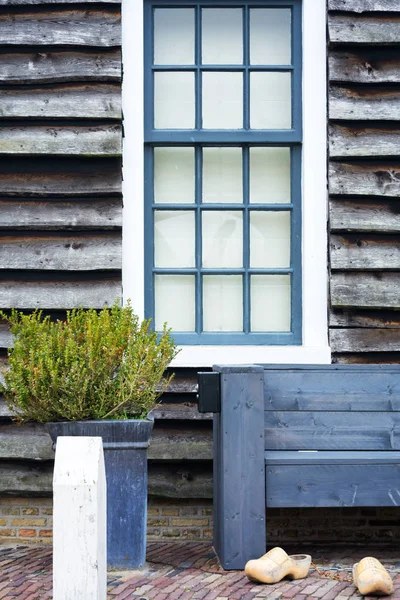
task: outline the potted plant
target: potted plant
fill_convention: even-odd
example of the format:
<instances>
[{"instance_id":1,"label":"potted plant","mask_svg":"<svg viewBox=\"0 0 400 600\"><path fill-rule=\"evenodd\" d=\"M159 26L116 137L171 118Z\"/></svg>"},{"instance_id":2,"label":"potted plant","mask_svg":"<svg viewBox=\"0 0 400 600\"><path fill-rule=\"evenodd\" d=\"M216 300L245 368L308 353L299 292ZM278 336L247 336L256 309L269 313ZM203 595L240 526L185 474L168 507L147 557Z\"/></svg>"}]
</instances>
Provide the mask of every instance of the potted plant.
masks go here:
<instances>
[{"instance_id":1,"label":"potted plant","mask_svg":"<svg viewBox=\"0 0 400 600\"><path fill-rule=\"evenodd\" d=\"M149 413L172 378L163 378L166 368L177 353L175 345L165 325L160 335L151 330L150 321L140 322L129 304L122 308L117 302L114 306L97 311L93 309L75 309L67 312L66 320L52 320L39 310L27 315L14 310L8 316L0 311L0 316L9 321L14 345L9 351L9 368L4 375L5 383L2 390L8 404L19 422L33 421L46 423L54 444L59 435L78 435L101 436L103 440L107 486L107 544L108 566L116 568L139 568L144 565L147 506L147 449L153 424Z\"/></svg>"}]
</instances>

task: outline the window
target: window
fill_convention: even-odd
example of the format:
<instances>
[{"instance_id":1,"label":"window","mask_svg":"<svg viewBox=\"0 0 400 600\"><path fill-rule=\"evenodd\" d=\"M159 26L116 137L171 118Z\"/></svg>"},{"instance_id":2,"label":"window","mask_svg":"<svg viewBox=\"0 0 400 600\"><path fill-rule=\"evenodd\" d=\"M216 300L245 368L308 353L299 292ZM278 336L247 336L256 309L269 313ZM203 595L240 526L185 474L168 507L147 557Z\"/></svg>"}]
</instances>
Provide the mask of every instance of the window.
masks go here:
<instances>
[{"instance_id":1,"label":"window","mask_svg":"<svg viewBox=\"0 0 400 600\"><path fill-rule=\"evenodd\" d=\"M154 319L157 330L167 320L184 351L180 355L182 364L204 365L221 360L264 362L298 362L299 350L308 348L305 362L327 362L329 353L327 346L325 248L317 244L326 243L325 170L325 81L324 54L315 61L312 77L310 60L324 37L324 27L316 34L315 27L326 23L323 0L280 0L228 1L148 0L123 3L124 114L125 120L124 177L124 298L131 297L136 310ZM137 65L142 57L137 21L144 25L144 70ZM302 74L302 51L306 51L304 66L310 80L309 90ZM144 83L144 100L137 97L138 82ZM144 137L138 136L139 117L144 120ZM315 89L323 94L316 113ZM317 131L306 132L313 118ZM317 193L321 193L319 209L315 210ZM314 97L308 109L301 103ZM316 171L306 170L313 160ZM310 138L319 143L311 149Z\"/></svg>"}]
</instances>

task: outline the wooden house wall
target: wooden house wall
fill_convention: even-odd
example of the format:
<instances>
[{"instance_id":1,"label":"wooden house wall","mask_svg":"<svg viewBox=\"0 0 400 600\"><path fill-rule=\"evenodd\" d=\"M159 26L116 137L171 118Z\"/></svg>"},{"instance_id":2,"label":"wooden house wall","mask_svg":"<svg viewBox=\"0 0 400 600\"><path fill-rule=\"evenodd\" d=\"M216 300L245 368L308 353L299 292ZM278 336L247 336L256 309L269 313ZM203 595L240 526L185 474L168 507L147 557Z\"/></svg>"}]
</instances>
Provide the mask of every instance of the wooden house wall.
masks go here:
<instances>
[{"instance_id":1,"label":"wooden house wall","mask_svg":"<svg viewBox=\"0 0 400 600\"><path fill-rule=\"evenodd\" d=\"M0 206L1 214L0 243L0 307L30 310L37 307L62 316L67 308L81 305L99 307L121 295L121 153L122 131L121 104L121 54L120 1L34 0L0 0ZM400 43L398 0L329 0L329 34L330 270L330 340L335 360L343 362L371 361L376 362L398 361L400 354L400 279L399 229L400 161L397 157L400 71L399 47ZM199 415L196 409L196 371L182 369L155 413L156 423L150 451L149 492L159 497L206 498L212 495L212 432L210 415ZM16 428L4 401L0 400L0 494L51 494L53 455L49 438L41 424ZM5 361L10 338L6 325L0 321L0 359Z\"/></svg>"},{"instance_id":2,"label":"wooden house wall","mask_svg":"<svg viewBox=\"0 0 400 600\"><path fill-rule=\"evenodd\" d=\"M330 274L330 341L334 360L341 362L400 362L400 92L400 5L398 0L328 0L329 15L329 108Z\"/></svg>"}]
</instances>

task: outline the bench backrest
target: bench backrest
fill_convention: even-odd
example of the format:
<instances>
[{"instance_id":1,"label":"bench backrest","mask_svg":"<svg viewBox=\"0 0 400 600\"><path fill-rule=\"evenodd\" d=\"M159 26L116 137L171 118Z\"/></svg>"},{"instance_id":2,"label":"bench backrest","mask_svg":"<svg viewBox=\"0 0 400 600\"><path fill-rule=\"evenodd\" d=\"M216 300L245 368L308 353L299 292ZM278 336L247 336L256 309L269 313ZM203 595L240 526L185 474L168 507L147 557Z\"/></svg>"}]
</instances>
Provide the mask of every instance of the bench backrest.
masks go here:
<instances>
[{"instance_id":1,"label":"bench backrest","mask_svg":"<svg viewBox=\"0 0 400 600\"><path fill-rule=\"evenodd\" d=\"M265 366L264 377L265 429L265 450L400 450L400 365L369 365L289 366Z\"/></svg>"}]
</instances>

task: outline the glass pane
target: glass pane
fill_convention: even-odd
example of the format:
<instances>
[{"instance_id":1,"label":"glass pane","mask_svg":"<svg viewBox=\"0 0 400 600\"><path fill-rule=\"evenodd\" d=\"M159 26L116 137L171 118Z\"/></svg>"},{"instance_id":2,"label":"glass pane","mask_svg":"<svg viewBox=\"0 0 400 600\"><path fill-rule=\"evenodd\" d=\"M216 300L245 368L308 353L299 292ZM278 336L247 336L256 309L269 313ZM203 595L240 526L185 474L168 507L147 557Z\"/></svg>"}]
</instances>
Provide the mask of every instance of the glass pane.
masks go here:
<instances>
[{"instance_id":1,"label":"glass pane","mask_svg":"<svg viewBox=\"0 0 400 600\"><path fill-rule=\"evenodd\" d=\"M202 64L243 64L243 58L242 9L215 8L215 9L202 9Z\"/></svg>"},{"instance_id":2,"label":"glass pane","mask_svg":"<svg viewBox=\"0 0 400 600\"><path fill-rule=\"evenodd\" d=\"M253 268L285 268L290 267L290 212L276 212L252 211L250 214L250 266Z\"/></svg>"},{"instance_id":3,"label":"glass pane","mask_svg":"<svg viewBox=\"0 0 400 600\"><path fill-rule=\"evenodd\" d=\"M250 9L250 63L254 65L284 65L291 64L291 13L290 9L269 8L267 9Z\"/></svg>"},{"instance_id":4,"label":"glass pane","mask_svg":"<svg viewBox=\"0 0 400 600\"><path fill-rule=\"evenodd\" d=\"M251 279L251 331L256 332L277 332L275 331L287 332L291 330L291 308L290 275L253 275Z\"/></svg>"},{"instance_id":5,"label":"glass pane","mask_svg":"<svg viewBox=\"0 0 400 600\"><path fill-rule=\"evenodd\" d=\"M221 148L203 148L203 203L242 203L242 152L241 148L219 147Z\"/></svg>"},{"instance_id":6,"label":"glass pane","mask_svg":"<svg viewBox=\"0 0 400 600\"><path fill-rule=\"evenodd\" d=\"M195 275L155 275L155 330L161 331L165 322L175 331L195 331Z\"/></svg>"},{"instance_id":7,"label":"glass pane","mask_svg":"<svg viewBox=\"0 0 400 600\"><path fill-rule=\"evenodd\" d=\"M253 129L287 129L291 128L291 73L269 72L252 72L250 75L250 127Z\"/></svg>"},{"instance_id":8,"label":"glass pane","mask_svg":"<svg viewBox=\"0 0 400 600\"><path fill-rule=\"evenodd\" d=\"M172 148L160 147L154 149L154 203L171 203L178 204L187 203L194 203L194 148L186 148L176 147Z\"/></svg>"},{"instance_id":9,"label":"glass pane","mask_svg":"<svg viewBox=\"0 0 400 600\"><path fill-rule=\"evenodd\" d=\"M219 72L204 72L202 76L203 125L204 129L239 129L243 127L243 77L242 73L228 72L223 73Z\"/></svg>"},{"instance_id":10,"label":"glass pane","mask_svg":"<svg viewBox=\"0 0 400 600\"><path fill-rule=\"evenodd\" d=\"M154 220L155 267L168 268L191 267L195 267L195 220L193 211L155 211Z\"/></svg>"},{"instance_id":11,"label":"glass pane","mask_svg":"<svg viewBox=\"0 0 400 600\"><path fill-rule=\"evenodd\" d=\"M202 215L203 267L208 268L240 268L243 264L243 222L242 212L236 211L204 211Z\"/></svg>"},{"instance_id":12,"label":"glass pane","mask_svg":"<svg viewBox=\"0 0 400 600\"><path fill-rule=\"evenodd\" d=\"M156 72L154 75L154 112L155 128L174 129L193 129L195 125L194 73L188 72Z\"/></svg>"},{"instance_id":13,"label":"glass pane","mask_svg":"<svg viewBox=\"0 0 400 600\"><path fill-rule=\"evenodd\" d=\"M209 332L214 331L218 332L223 331L227 331L236 332L243 331L243 303L242 276L236 275L228 276L203 276L203 330Z\"/></svg>"},{"instance_id":14,"label":"glass pane","mask_svg":"<svg viewBox=\"0 0 400 600\"><path fill-rule=\"evenodd\" d=\"M163 9L159 8L154 10L154 64L167 65L183 65L194 64L194 9L185 9L171 8Z\"/></svg>"},{"instance_id":15,"label":"glass pane","mask_svg":"<svg viewBox=\"0 0 400 600\"><path fill-rule=\"evenodd\" d=\"M250 203L290 203L291 199L290 182L290 148L284 148L254 147L250 149Z\"/></svg>"}]
</instances>

